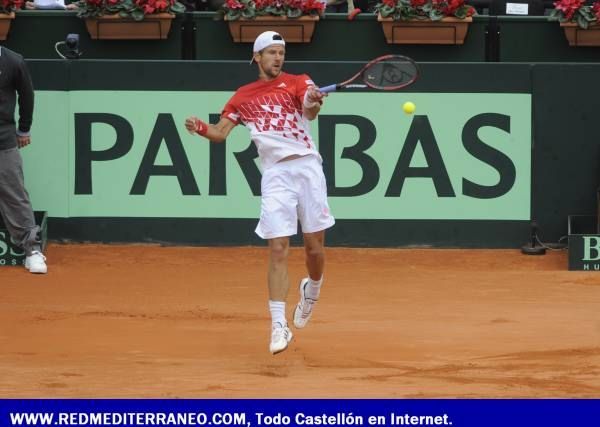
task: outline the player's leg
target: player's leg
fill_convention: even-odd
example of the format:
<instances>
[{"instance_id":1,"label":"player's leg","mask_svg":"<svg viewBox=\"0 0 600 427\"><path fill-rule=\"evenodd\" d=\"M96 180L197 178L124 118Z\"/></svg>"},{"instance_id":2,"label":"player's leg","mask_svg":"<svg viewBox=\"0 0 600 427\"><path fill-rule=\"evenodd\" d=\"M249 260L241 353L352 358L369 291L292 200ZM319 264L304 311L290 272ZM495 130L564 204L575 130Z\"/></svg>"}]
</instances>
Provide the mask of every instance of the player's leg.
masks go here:
<instances>
[{"instance_id":1,"label":"player's leg","mask_svg":"<svg viewBox=\"0 0 600 427\"><path fill-rule=\"evenodd\" d=\"M319 298L321 286L323 282L323 275L325 260L324 242L325 230L312 233L303 233L304 244L308 276L301 280L299 288L300 298L294 312L294 327L301 328L305 327L312 315L315 305Z\"/></svg>"},{"instance_id":2,"label":"player's leg","mask_svg":"<svg viewBox=\"0 0 600 427\"><path fill-rule=\"evenodd\" d=\"M287 325L285 310L285 303L289 289L288 269L289 237L274 238L269 240L269 259L268 276L269 298L269 305L272 321L272 333L270 347L271 353L275 354L285 350L292 338L292 334Z\"/></svg>"},{"instance_id":3,"label":"player's leg","mask_svg":"<svg viewBox=\"0 0 600 427\"><path fill-rule=\"evenodd\" d=\"M327 191L325 179L320 162L316 158L306 157L302 162L301 174L298 178L301 183L302 190L299 198L298 213L303 232L308 276L300 281L300 299L294 312L294 325L298 328L304 328L311 317L315 304L319 297L320 289L322 284L325 259L324 250L325 230L333 225L335 221L330 212L327 200Z\"/></svg>"},{"instance_id":4,"label":"player's leg","mask_svg":"<svg viewBox=\"0 0 600 427\"><path fill-rule=\"evenodd\" d=\"M313 233L303 233L304 245L306 260L306 265L309 278L313 281L320 281L323 275L325 260L324 242L325 238L325 230L321 230Z\"/></svg>"},{"instance_id":5,"label":"player's leg","mask_svg":"<svg viewBox=\"0 0 600 427\"><path fill-rule=\"evenodd\" d=\"M288 271L289 237L280 237L269 240L269 260L268 275L269 297L271 301L285 301L289 290Z\"/></svg>"},{"instance_id":6,"label":"player's leg","mask_svg":"<svg viewBox=\"0 0 600 427\"><path fill-rule=\"evenodd\" d=\"M40 229L36 224L28 193L25 189L21 156L17 148L12 149L0 150L0 211L2 211L2 217L13 241L18 246L24 248L26 255L25 267L32 273L46 273L47 269L44 256L41 251L41 244L39 236Z\"/></svg>"},{"instance_id":7,"label":"player's leg","mask_svg":"<svg viewBox=\"0 0 600 427\"><path fill-rule=\"evenodd\" d=\"M285 350L292 338L292 334L287 325L285 314L285 303L289 289L288 272L287 266L289 247L289 236L296 234L297 228L296 195L290 189L292 185L287 174L281 170L282 165L276 165L264 171L261 183L261 216L255 232L262 238L268 240L269 250L268 282L269 292L269 304L272 320L270 351L275 354Z\"/></svg>"}]
</instances>

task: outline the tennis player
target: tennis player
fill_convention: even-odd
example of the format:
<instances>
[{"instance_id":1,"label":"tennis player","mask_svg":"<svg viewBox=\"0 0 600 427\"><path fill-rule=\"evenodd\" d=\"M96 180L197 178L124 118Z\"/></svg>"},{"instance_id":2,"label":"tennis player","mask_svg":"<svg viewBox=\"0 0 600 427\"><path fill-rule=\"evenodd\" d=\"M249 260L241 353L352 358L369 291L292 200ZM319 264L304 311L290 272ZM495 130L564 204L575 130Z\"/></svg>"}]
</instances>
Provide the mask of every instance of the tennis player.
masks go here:
<instances>
[{"instance_id":1,"label":"tennis player","mask_svg":"<svg viewBox=\"0 0 600 427\"><path fill-rule=\"evenodd\" d=\"M293 315L295 328L304 328L311 316L323 282L324 260L324 233L335 222L328 205L325 179L322 167L322 159L310 134L309 121L315 119L320 110L325 94L321 93L308 75L292 75L282 71L285 58L285 42L281 35L273 31L267 31L260 34L254 42L252 61L258 65L259 78L255 82L242 86L225 105L219 122L215 125L208 124L196 117L187 118L185 124L187 130L198 134L214 142L223 142L234 127L242 122L249 130L257 148L262 169L260 219L255 231L262 238L268 240L269 248L268 284L269 290L269 304L272 321L270 352L276 354L285 350L293 335L287 324L285 306L289 288L288 269L289 236L296 235L298 220L302 228L308 277L302 279L299 286L300 298Z\"/></svg>"}]
</instances>

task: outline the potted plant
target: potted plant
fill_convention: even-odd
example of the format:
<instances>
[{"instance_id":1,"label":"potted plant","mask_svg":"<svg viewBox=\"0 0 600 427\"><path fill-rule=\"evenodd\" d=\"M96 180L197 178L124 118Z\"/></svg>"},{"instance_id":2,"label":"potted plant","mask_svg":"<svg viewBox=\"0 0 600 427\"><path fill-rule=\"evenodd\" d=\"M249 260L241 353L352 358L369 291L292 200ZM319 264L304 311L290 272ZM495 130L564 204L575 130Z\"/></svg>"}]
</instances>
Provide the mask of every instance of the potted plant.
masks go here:
<instances>
[{"instance_id":1,"label":"potted plant","mask_svg":"<svg viewBox=\"0 0 600 427\"><path fill-rule=\"evenodd\" d=\"M10 25L15 16L14 12L22 7L24 3L24 0L0 0L0 40L6 40Z\"/></svg>"},{"instance_id":2,"label":"potted plant","mask_svg":"<svg viewBox=\"0 0 600 427\"><path fill-rule=\"evenodd\" d=\"M563 28L570 46L600 46L600 16L600 0L595 1L590 5L586 5L584 0L558 0L554 2L554 8L549 17L550 20L557 20Z\"/></svg>"},{"instance_id":3,"label":"potted plant","mask_svg":"<svg viewBox=\"0 0 600 427\"><path fill-rule=\"evenodd\" d=\"M78 5L78 16L86 20L86 26L92 39L166 39L171 26L171 22L176 13L185 12L185 6L175 0L79 0Z\"/></svg>"},{"instance_id":4,"label":"potted plant","mask_svg":"<svg viewBox=\"0 0 600 427\"><path fill-rule=\"evenodd\" d=\"M302 42L310 42L314 31L315 25L325 8L325 4L318 0L226 0L222 7L224 18L228 23L234 42L253 42L258 35L264 31L271 30L279 32L287 42L297 43Z\"/></svg>"},{"instance_id":5,"label":"potted plant","mask_svg":"<svg viewBox=\"0 0 600 427\"><path fill-rule=\"evenodd\" d=\"M465 0L383 0L375 6L388 43L401 44L463 44L468 30L468 26L472 21L472 16L476 13L473 7L465 3Z\"/></svg>"}]
</instances>

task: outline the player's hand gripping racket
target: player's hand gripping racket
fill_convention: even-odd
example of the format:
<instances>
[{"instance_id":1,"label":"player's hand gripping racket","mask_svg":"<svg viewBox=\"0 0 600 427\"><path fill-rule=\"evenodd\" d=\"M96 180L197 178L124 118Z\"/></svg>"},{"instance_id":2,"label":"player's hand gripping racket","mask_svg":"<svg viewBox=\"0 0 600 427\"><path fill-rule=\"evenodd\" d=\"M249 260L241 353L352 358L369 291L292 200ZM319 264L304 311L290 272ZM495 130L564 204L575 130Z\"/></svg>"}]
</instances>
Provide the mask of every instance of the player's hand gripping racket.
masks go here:
<instances>
[{"instance_id":1,"label":"player's hand gripping racket","mask_svg":"<svg viewBox=\"0 0 600 427\"><path fill-rule=\"evenodd\" d=\"M387 55L376 58L367 64L355 75L351 78L343 82L319 88L319 92L326 93L353 88L369 88L380 90L396 90L408 86L417 80L419 72L417 64L411 59L407 57L399 55Z\"/></svg>"}]
</instances>

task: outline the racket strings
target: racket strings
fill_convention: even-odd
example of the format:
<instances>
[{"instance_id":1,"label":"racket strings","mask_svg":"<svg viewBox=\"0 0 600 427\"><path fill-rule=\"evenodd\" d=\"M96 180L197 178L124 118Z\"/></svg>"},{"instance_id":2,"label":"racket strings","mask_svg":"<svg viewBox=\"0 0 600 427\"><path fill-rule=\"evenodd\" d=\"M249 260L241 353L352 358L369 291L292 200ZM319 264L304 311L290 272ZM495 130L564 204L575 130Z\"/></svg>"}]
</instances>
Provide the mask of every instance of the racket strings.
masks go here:
<instances>
[{"instance_id":1,"label":"racket strings","mask_svg":"<svg viewBox=\"0 0 600 427\"><path fill-rule=\"evenodd\" d=\"M369 86L373 88L386 90L403 87L413 82L417 76L417 69L414 63L404 60L393 58L372 63L363 71L362 76L363 81Z\"/></svg>"}]
</instances>

